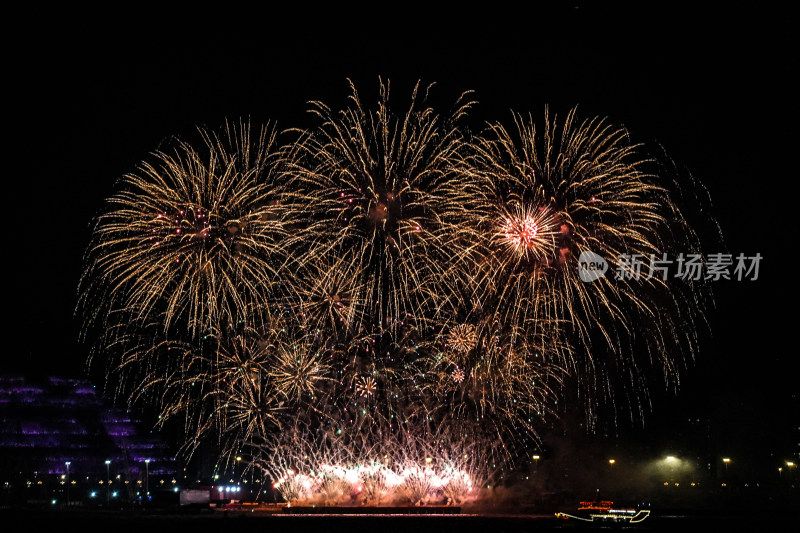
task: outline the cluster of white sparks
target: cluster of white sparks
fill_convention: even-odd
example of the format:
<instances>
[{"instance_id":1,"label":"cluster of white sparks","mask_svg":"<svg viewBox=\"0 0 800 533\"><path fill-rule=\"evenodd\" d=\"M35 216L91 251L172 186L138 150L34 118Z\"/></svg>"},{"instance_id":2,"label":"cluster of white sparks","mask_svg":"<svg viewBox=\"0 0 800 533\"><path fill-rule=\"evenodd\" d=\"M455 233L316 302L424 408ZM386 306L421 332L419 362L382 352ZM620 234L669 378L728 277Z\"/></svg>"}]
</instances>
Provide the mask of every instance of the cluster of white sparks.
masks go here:
<instances>
[{"instance_id":1,"label":"cluster of white sparks","mask_svg":"<svg viewBox=\"0 0 800 533\"><path fill-rule=\"evenodd\" d=\"M288 469L273 485L285 500L294 504L367 504L440 503L461 504L473 500L478 494L470 473L451 464L439 466L427 462L421 465L414 463L405 464L398 468L390 468L379 462L374 462L367 464L341 465L322 464L315 470L300 472Z\"/></svg>"},{"instance_id":2,"label":"cluster of white sparks","mask_svg":"<svg viewBox=\"0 0 800 533\"><path fill-rule=\"evenodd\" d=\"M406 431L402 435L384 438L373 444L362 448L341 446L339 441L324 433L307 431L287 432L265 448L265 456L253 463L274 480L273 486L286 501L294 505L426 505L434 504L460 505L477 500L488 477L486 462L476 453L479 449L476 443L456 438L446 431L427 432L420 426L411 431Z\"/></svg>"}]
</instances>

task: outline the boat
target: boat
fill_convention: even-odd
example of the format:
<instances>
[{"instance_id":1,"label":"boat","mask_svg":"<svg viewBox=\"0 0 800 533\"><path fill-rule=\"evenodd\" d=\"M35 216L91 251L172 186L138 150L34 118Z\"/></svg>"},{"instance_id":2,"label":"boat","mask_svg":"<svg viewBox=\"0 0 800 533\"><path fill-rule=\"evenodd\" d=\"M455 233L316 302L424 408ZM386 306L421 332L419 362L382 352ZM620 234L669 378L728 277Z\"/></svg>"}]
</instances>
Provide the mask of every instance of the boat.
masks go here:
<instances>
[{"instance_id":1,"label":"boat","mask_svg":"<svg viewBox=\"0 0 800 533\"><path fill-rule=\"evenodd\" d=\"M609 500L581 501L576 514L571 514L559 512L555 514L556 518L576 521L627 524L635 524L644 521L650 514L650 510L621 506L614 506L614 502Z\"/></svg>"}]
</instances>

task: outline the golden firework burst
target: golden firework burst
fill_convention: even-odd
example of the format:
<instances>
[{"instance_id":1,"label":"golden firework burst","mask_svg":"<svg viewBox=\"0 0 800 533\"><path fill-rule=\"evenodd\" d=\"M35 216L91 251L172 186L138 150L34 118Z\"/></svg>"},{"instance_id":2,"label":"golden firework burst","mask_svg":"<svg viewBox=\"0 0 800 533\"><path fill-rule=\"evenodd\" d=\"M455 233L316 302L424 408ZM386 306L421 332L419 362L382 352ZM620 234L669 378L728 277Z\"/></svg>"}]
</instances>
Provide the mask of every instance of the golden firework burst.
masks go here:
<instances>
[{"instance_id":1,"label":"golden firework burst","mask_svg":"<svg viewBox=\"0 0 800 533\"><path fill-rule=\"evenodd\" d=\"M449 332L447 338L447 345L458 352L465 353L471 351L477 345L477 332L475 326L471 324L459 324L452 327Z\"/></svg>"},{"instance_id":2,"label":"golden firework burst","mask_svg":"<svg viewBox=\"0 0 800 533\"><path fill-rule=\"evenodd\" d=\"M375 379L370 376L362 376L357 380L356 385L356 390L359 395L366 397L371 397L376 393L377 389L377 383Z\"/></svg>"}]
</instances>

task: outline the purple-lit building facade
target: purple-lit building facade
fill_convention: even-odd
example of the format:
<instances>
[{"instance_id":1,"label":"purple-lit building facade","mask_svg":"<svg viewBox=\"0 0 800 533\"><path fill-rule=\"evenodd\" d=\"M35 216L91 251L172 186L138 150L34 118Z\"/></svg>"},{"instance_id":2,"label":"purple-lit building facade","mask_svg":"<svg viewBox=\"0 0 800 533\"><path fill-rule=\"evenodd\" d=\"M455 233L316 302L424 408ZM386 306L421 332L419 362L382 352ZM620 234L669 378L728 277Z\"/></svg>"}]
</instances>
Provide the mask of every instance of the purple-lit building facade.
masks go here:
<instances>
[{"instance_id":1,"label":"purple-lit building facade","mask_svg":"<svg viewBox=\"0 0 800 533\"><path fill-rule=\"evenodd\" d=\"M72 499L78 501L95 492L105 499L108 487L113 487L118 499L135 499L144 494L143 487L148 486L150 491L171 483L175 472L175 463L169 447L154 434L147 431L139 421L124 410L109 406L88 381L53 377L35 381L20 377L0 376L0 479L4 494L19 493L20 488L33 489L49 500L55 492L65 492L67 482L73 489Z\"/></svg>"}]
</instances>

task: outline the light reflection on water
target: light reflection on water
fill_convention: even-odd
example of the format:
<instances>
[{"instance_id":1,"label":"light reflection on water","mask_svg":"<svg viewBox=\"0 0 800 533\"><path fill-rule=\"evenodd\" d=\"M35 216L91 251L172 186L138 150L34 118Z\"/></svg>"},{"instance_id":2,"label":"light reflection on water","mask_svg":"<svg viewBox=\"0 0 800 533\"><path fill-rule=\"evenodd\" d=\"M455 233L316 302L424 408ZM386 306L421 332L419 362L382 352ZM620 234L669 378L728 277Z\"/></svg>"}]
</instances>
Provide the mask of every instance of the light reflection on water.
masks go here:
<instances>
[{"instance_id":1,"label":"light reflection on water","mask_svg":"<svg viewBox=\"0 0 800 533\"><path fill-rule=\"evenodd\" d=\"M65 512L0 511L0 523L23 523L31 530L53 530L67 519L76 529L84 526L93 530L102 530L108 528L116 533L136 532L187 531L194 533L228 531L274 531L327 533L365 531L377 533L405 532L420 533L444 533L452 531L460 533L499 533L569 531L608 531L613 530L662 532L671 531L704 531L713 533L735 531L793 531L792 525L796 525L796 518L787 512L782 515L771 514L742 516L730 515L700 516L655 516L636 526L569 524L546 515L535 516L527 515L440 515L436 516L414 515L350 515L344 516L322 515L308 515L302 516L281 514L265 516L246 512L216 512L207 510L188 514L159 514L155 511L129 511L123 512L74 510Z\"/></svg>"}]
</instances>

